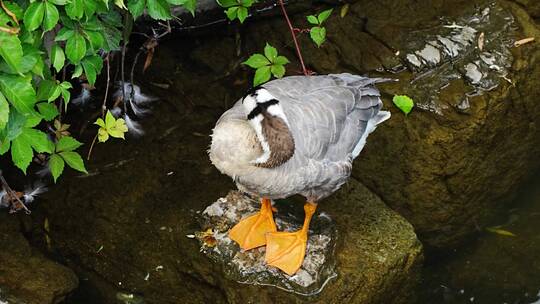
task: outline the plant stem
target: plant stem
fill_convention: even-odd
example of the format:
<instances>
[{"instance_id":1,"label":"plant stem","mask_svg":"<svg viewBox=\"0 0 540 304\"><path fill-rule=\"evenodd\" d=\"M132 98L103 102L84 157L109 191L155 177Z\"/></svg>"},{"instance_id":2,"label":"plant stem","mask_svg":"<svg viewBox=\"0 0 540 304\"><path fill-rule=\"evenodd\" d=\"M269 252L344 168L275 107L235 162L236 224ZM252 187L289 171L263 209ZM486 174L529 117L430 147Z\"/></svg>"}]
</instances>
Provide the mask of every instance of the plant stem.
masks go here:
<instances>
[{"instance_id":1,"label":"plant stem","mask_svg":"<svg viewBox=\"0 0 540 304\"><path fill-rule=\"evenodd\" d=\"M300 61L302 69L303 74L306 76L310 75L309 74L305 66L301 52L296 36L295 32L294 34L294 29L289 18L287 13L285 7L283 0L278 0L279 3L284 16L286 20L294 42L298 57Z\"/></svg>"},{"instance_id":2,"label":"plant stem","mask_svg":"<svg viewBox=\"0 0 540 304\"><path fill-rule=\"evenodd\" d=\"M14 199L19 203L22 209L24 209L27 214L30 214L31 212L26 206L20 199L15 192L10 187L6 181L3 176L2 171L0 171L0 182L2 186L2 187L6 192L9 198L10 196L10 201ZM15 213L18 209L16 207L10 206L11 210Z\"/></svg>"}]
</instances>

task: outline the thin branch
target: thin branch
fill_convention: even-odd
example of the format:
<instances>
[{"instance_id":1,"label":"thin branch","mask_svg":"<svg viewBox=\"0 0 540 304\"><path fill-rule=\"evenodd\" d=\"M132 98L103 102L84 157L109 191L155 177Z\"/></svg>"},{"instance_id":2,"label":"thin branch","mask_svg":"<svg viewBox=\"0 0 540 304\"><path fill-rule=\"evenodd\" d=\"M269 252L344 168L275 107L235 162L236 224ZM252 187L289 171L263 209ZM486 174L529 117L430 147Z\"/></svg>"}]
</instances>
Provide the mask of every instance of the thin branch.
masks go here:
<instances>
[{"instance_id":1,"label":"thin branch","mask_svg":"<svg viewBox=\"0 0 540 304\"><path fill-rule=\"evenodd\" d=\"M299 45L296 36L295 31L287 14L283 0L278 0L280 6L283 14L286 20L291 33L291 35L293 39L297 53L299 59L301 64L303 74L307 76L309 75L309 73L306 68L303 59Z\"/></svg>"},{"instance_id":2,"label":"thin branch","mask_svg":"<svg viewBox=\"0 0 540 304\"><path fill-rule=\"evenodd\" d=\"M16 25L19 25L19 23L15 14L8 9L5 5L2 0L0 0L0 4L3 9L13 20ZM18 33L18 28L17 31Z\"/></svg>"},{"instance_id":3,"label":"thin branch","mask_svg":"<svg viewBox=\"0 0 540 304\"><path fill-rule=\"evenodd\" d=\"M1 32L5 32L9 34L14 34L14 35L18 34L20 30L19 28L15 28L5 27L0 26L0 30Z\"/></svg>"},{"instance_id":4,"label":"thin branch","mask_svg":"<svg viewBox=\"0 0 540 304\"><path fill-rule=\"evenodd\" d=\"M16 192L12 190L6 181L3 176L2 171L0 171L0 184L1 182L3 188L10 199L10 202L14 200L15 200L20 204L21 208L25 210L26 214L30 214L31 212L26 206L20 199ZM11 206L11 212L15 212L20 209L18 209Z\"/></svg>"},{"instance_id":5,"label":"thin branch","mask_svg":"<svg viewBox=\"0 0 540 304\"><path fill-rule=\"evenodd\" d=\"M107 68L106 70L107 72L107 78L106 87L101 110L102 118L105 118L106 105L106 101L107 101L110 83L110 62L109 53L106 54L105 60ZM97 133L94 137L87 156L87 160L89 161L98 135Z\"/></svg>"}]
</instances>

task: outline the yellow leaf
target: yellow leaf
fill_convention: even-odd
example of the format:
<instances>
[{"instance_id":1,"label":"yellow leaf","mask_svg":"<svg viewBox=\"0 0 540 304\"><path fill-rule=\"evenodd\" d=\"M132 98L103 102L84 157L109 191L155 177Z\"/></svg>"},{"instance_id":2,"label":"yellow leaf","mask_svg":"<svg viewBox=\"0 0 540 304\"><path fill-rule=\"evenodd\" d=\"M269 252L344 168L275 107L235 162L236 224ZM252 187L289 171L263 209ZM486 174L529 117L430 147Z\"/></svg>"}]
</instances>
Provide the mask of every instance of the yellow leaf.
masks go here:
<instances>
[{"instance_id":1,"label":"yellow leaf","mask_svg":"<svg viewBox=\"0 0 540 304\"><path fill-rule=\"evenodd\" d=\"M341 7L340 13L340 17L343 18L347 15L349 9L349 5L348 3L346 4Z\"/></svg>"},{"instance_id":2,"label":"yellow leaf","mask_svg":"<svg viewBox=\"0 0 540 304\"><path fill-rule=\"evenodd\" d=\"M506 236L516 237L517 236L513 233L509 231L495 227L489 227L485 229L489 232L490 232L501 235Z\"/></svg>"},{"instance_id":3,"label":"yellow leaf","mask_svg":"<svg viewBox=\"0 0 540 304\"><path fill-rule=\"evenodd\" d=\"M101 127L98 131L98 138L99 142L103 142L102 143L107 141L109 137L109 135L106 129L102 128Z\"/></svg>"},{"instance_id":4,"label":"yellow leaf","mask_svg":"<svg viewBox=\"0 0 540 304\"><path fill-rule=\"evenodd\" d=\"M122 9L127 10L127 7L125 5L123 0L114 0L115 5Z\"/></svg>"}]
</instances>

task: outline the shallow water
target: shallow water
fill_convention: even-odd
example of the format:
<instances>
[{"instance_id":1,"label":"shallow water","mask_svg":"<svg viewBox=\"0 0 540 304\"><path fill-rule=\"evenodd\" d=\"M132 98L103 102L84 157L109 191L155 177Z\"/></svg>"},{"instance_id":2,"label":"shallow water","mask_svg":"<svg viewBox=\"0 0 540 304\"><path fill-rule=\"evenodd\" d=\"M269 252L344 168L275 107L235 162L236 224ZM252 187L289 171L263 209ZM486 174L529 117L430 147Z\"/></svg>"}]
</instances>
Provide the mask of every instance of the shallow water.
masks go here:
<instances>
[{"instance_id":1,"label":"shallow water","mask_svg":"<svg viewBox=\"0 0 540 304\"><path fill-rule=\"evenodd\" d=\"M456 304L460 303L527 304L540 304L540 233L540 174L534 177L532 181L521 189L517 198L508 205L507 209L502 212L497 220L493 222L493 226L516 235L508 236L487 231L480 232L477 237L461 247L446 253L428 257L423 273L421 286L419 288L419 303L441 303Z\"/></svg>"}]
</instances>

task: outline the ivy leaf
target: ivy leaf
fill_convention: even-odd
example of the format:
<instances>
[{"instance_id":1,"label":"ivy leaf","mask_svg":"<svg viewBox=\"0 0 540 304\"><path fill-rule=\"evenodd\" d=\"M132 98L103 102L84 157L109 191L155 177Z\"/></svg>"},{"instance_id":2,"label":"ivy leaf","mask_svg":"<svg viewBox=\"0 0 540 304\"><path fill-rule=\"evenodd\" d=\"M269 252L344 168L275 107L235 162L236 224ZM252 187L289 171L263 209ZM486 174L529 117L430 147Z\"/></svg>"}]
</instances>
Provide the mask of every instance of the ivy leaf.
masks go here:
<instances>
[{"instance_id":1,"label":"ivy leaf","mask_svg":"<svg viewBox=\"0 0 540 304\"><path fill-rule=\"evenodd\" d=\"M36 95L34 89L32 85L28 80L24 78L19 76L0 74L0 88L4 94L7 99L8 99L18 112L24 115L31 115L36 114L33 108L36 101Z\"/></svg>"},{"instance_id":2,"label":"ivy leaf","mask_svg":"<svg viewBox=\"0 0 540 304\"><path fill-rule=\"evenodd\" d=\"M261 67L256 70L253 82L253 86L256 86L266 82L271 78L271 75L270 66L265 66Z\"/></svg>"},{"instance_id":3,"label":"ivy leaf","mask_svg":"<svg viewBox=\"0 0 540 304\"><path fill-rule=\"evenodd\" d=\"M233 6L235 7L231 7L226 10L225 13L227 15L228 19L232 21L233 20L237 17L238 8L240 8L237 6Z\"/></svg>"},{"instance_id":4,"label":"ivy leaf","mask_svg":"<svg viewBox=\"0 0 540 304\"><path fill-rule=\"evenodd\" d=\"M325 40L326 34L326 29L323 27L312 27L310 31L310 36L317 46L320 47Z\"/></svg>"},{"instance_id":5,"label":"ivy leaf","mask_svg":"<svg viewBox=\"0 0 540 304\"><path fill-rule=\"evenodd\" d=\"M175 5L180 5L182 6L189 11L192 15L193 17L195 14L196 2L198 1L194 0L167 0L170 4Z\"/></svg>"},{"instance_id":6,"label":"ivy leaf","mask_svg":"<svg viewBox=\"0 0 540 304\"><path fill-rule=\"evenodd\" d=\"M64 160L57 154L52 154L50 158L48 164L50 170L53 177L55 184L57 180L57 179L62 173L64 169Z\"/></svg>"},{"instance_id":7,"label":"ivy leaf","mask_svg":"<svg viewBox=\"0 0 540 304\"><path fill-rule=\"evenodd\" d=\"M46 134L39 130L31 128L25 128L19 137L25 138L27 142L31 145L32 148L39 153L51 153L53 152L51 148L50 142Z\"/></svg>"},{"instance_id":8,"label":"ivy leaf","mask_svg":"<svg viewBox=\"0 0 540 304\"><path fill-rule=\"evenodd\" d=\"M118 7L122 9L127 10L127 8L124 2L124 0L114 0L114 4Z\"/></svg>"},{"instance_id":9,"label":"ivy leaf","mask_svg":"<svg viewBox=\"0 0 540 304\"><path fill-rule=\"evenodd\" d=\"M62 6L67 4L68 2L68 0L47 0L50 2L56 5L58 5Z\"/></svg>"},{"instance_id":10,"label":"ivy leaf","mask_svg":"<svg viewBox=\"0 0 540 304\"><path fill-rule=\"evenodd\" d=\"M65 137L60 138L56 145L56 152L69 152L74 150L82 146L82 143L81 143L72 137L68 136L63 136Z\"/></svg>"},{"instance_id":11,"label":"ivy leaf","mask_svg":"<svg viewBox=\"0 0 540 304\"><path fill-rule=\"evenodd\" d=\"M12 141L11 148L11 155L13 163L20 169L25 173L27 168L32 161L33 153L32 149L30 144L25 137L19 136Z\"/></svg>"},{"instance_id":12,"label":"ivy leaf","mask_svg":"<svg viewBox=\"0 0 540 304\"><path fill-rule=\"evenodd\" d=\"M121 138L124 139L124 135L128 130L127 126L123 118L115 119L110 111L108 111L104 120L101 118L97 119L95 124L101 127L98 131L98 139L100 142L104 142L108 140L109 136L117 138Z\"/></svg>"},{"instance_id":13,"label":"ivy leaf","mask_svg":"<svg viewBox=\"0 0 540 304\"><path fill-rule=\"evenodd\" d=\"M40 1L36 1L28 6L25 12L23 20L26 28L29 31L34 31L42 24L45 12L45 7L44 3Z\"/></svg>"},{"instance_id":14,"label":"ivy leaf","mask_svg":"<svg viewBox=\"0 0 540 304\"><path fill-rule=\"evenodd\" d=\"M411 111L414 106L414 102L409 96L403 95L395 95L393 98L393 103L406 115L408 115Z\"/></svg>"},{"instance_id":15,"label":"ivy leaf","mask_svg":"<svg viewBox=\"0 0 540 304\"><path fill-rule=\"evenodd\" d=\"M69 40L68 38L66 45L65 50L67 57L71 62L75 64L79 62L84 56L86 52L86 44L84 38L80 34L76 32Z\"/></svg>"},{"instance_id":16,"label":"ivy leaf","mask_svg":"<svg viewBox=\"0 0 540 304\"><path fill-rule=\"evenodd\" d=\"M275 60L274 59L274 64L279 65L284 65L289 63L289 60L284 56L277 56Z\"/></svg>"},{"instance_id":17,"label":"ivy leaf","mask_svg":"<svg viewBox=\"0 0 540 304\"><path fill-rule=\"evenodd\" d=\"M319 24L322 24L331 14L333 10L334 9L329 9L320 13L317 18Z\"/></svg>"},{"instance_id":18,"label":"ivy leaf","mask_svg":"<svg viewBox=\"0 0 540 304\"><path fill-rule=\"evenodd\" d=\"M45 32L50 30L53 29L58 22L59 18L59 14L58 10L54 4L50 3L47 1L44 2L45 9L45 13L43 21L43 31Z\"/></svg>"},{"instance_id":19,"label":"ivy leaf","mask_svg":"<svg viewBox=\"0 0 540 304\"><path fill-rule=\"evenodd\" d=\"M58 110L54 104L44 102L42 103L38 103L37 106L39 112L43 117L46 121L51 121L59 115L59 114Z\"/></svg>"},{"instance_id":20,"label":"ivy leaf","mask_svg":"<svg viewBox=\"0 0 540 304\"><path fill-rule=\"evenodd\" d=\"M84 13L84 4L83 0L71 0L71 2L66 5L65 8L66 13L71 19L76 20L77 20L81 19Z\"/></svg>"},{"instance_id":21,"label":"ivy leaf","mask_svg":"<svg viewBox=\"0 0 540 304\"><path fill-rule=\"evenodd\" d=\"M37 97L37 101L41 101L45 100L49 102L51 102L55 100L59 97L61 93L61 89L59 85L55 81L51 80L44 80L40 82L40 86L38 88Z\"/></svg>"},{"instance_id":22,"label":"ivy leaf","mask_svg":"<svg viewBox=\"0 0 540 304\"><path fill-rule=\"evenodd\" d=\"M227 8L235 6L238 6L238 2L234 0L217 0L218 4L222 7Z\"/></svg>"},{"instance_id":23,"label":"ivy leaf","mask_svg":"<svg viewBox=\"0 0 540 304\"><path fill-rule=\"evenodd\" d=\"M267 43L266 44L264 49L264 53L266 57L269 61L273 63L277 57L278 55L277 49Z\"/></svg>"},{"instance_id":24,"label":"ivy leaf","mask_svg":"<svg viewBox=\"0 0 540 304\"><path fill-rule=\"evenodd\" d=\"M61 29L60 30L56 36L55 39L55 41L64 41L70 39L75 33L75 31L71 29L65 27Z\"/></svg>"},{"instance_id":25,"label":"ivy leaf","mask_svg":"<svg viewBox=\"0 0 540 304\"><path fill-rule=\"evenodd\" d=\"M84 165L84 163L80 155L76 152L69 151L67 152L60 152L59 154L68 165L72 168L76 170L84 173L88 173Z\"/></svg>"},{"instance_id":26,"label":"ivy leaf","mask_svg":"<svg viewBox=\"0 0 540 304\"><path fill-rule=\"evenodd\" d=\"M4 130L7 125L9 117L9 104L2 93L0 91L0 131Z\"/></svg>"},{"instance_id":27,"label":"ivy leaf","mask_svg":"<svg viewBox=\"0 0 540 304\"><path fill-rule=\"evenodd\" d=\"M316 25L320 24L319 23L319 22L316 16L312 15L310 15L306 17L308 22L311 24Z\"/></svg>"},{"instance_id":28,"label":"ivy leaf","mask_svg":"<svg viewBox=\"0 0 540 304\"><path fill-rule=\"evenodd\" d=\"M171 14L170 13L170 5L164 0L147 0L147 9L148 13L153 19L162 20L167 20L172 18Z\"/></svg>"},{"instance_id":29,"label":"ivy leaf","mask_svg":"<svg viewBox=\"0 0 540 304\"><path fill-rule=\"evenodd\" d=\"M101 71L103 63L101 57L97 56L91 56L84 58L84 59L81 63L84 68L85 74L87 78L90 85L94 85L97 75Z\"/></svg>"},{"instance_id":30,"label":"ivy leaf","mask_svg":"<svg viewBox=\"0 0 540 304\"><path fill-rule=\"evenodd\" d=\"M105 43L105 39L102 33L97 31L85 31L85 33L92 49L96 54L100 49L104 47Z\"/></svg>"},{"instance_id":31,"label":"ivy leaf","mask_svg":"<svg viewBox=\"0 0 540 304\"><path fill-rule=\"evenodd\" d=\"M284 76L285 72L285 67L282 65L272 65L271 68L271 72L276 78L280 78Z\"/></svg>"},{"instance_id":32,"label":"ivy leaf","mask_svg":"<svg viewBox=\"0 0 540 304\"><path fill-rule=\"evenodd\" d=\"M127 6L130 13L132 14L133 18L133 19L137 19L139 17L143 14L146 3L146 0L128 0Z\"/></svg>"},{"instance_id":33,"label":"ivy leaf","mask_svg":"<svg viewBox=\"0 0 540 304\"><path fill-rule=\"evenodd\" d=\"M58 72L62 69L65 63L65 55L63 50L58 44L54 44L51 49L50 58L50 60L54 69Z\"/></svg>"},{"instance_id":34,"label":"ivy leaf","mask_svg":"<svg viewBox=\"0 0 540 304\"><path fill-rule=\"evenodd\" d=\"M13 35L0 31L0 55L6 62L14 71L19 72L19 68L22 62L23 52L22 48L21 43L17 35Z\"/></svg>"},{"instance_id":35,"label":"ivy leaf","mask_svg":"<svg viewBox=\"0 0 540 304\"><path fill-rule=\"evenodd\" d=\"M248 15L248 9L246 7L240 6L239 5L237 12L237 16L238 20L242 23L244 22Z\"/></svg>"},{"instance_id":36,"label":"ivy leaf","mask_svg":"<svg viewBox=\"0 0 540 304\"><path fill-rule=\"evenodd\" d=\"M252 68L256 69L270 64L270 61L264 56L260 54L252 54L247 60L242 63Z\"/></svg>"}]
</instances>

